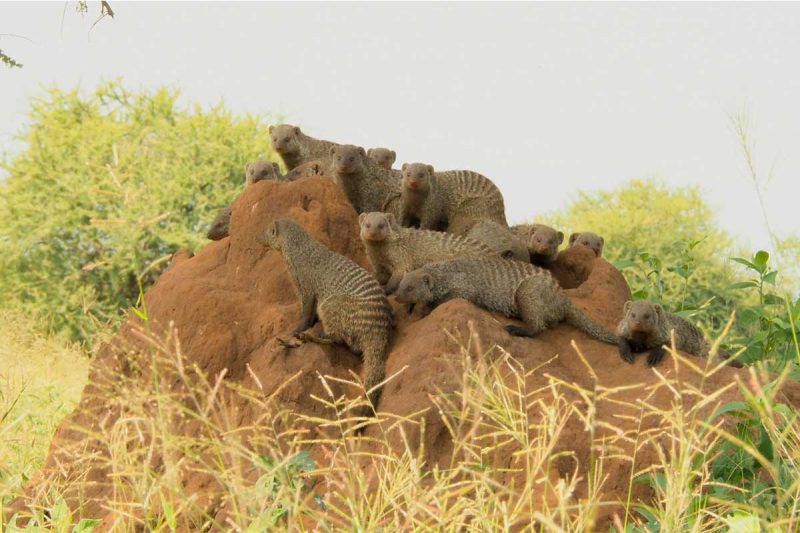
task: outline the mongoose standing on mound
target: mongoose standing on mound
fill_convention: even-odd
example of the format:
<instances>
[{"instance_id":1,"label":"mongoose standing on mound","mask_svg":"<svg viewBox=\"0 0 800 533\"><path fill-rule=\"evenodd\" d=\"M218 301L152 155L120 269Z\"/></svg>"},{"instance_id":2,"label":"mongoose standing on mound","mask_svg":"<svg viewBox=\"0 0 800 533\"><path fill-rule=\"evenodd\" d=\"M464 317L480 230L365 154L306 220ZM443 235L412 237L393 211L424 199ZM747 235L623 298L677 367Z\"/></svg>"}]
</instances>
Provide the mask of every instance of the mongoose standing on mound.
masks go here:
<instances>
[{"instance_id":1,"label":"mongoose standing on mound","mask_svg":"<svg viewBox=\"0 0 800 533\"><path fill-rule=\"evenodd\" d=\"M296 341L280 341L288 347L295 347L306 341L327 344L343 343L354 352L362 355L364 371L364 386L367 391L375 387L384 379L386 358L393 317L392 310L380 285L371 274L349 259L332 251L309 235L299 224L287 219L280 219L270 223L262 240L266 246L281 253L287 263L288 271L300 301L302 319L293 332ZM373 407L377 408L380 390L374 390L368 395ZM324 331L321 335L306 332L319 320Z\"/></svg>"},{"instance_id":2,"label":"mongoose standing on mound","mask_svg":"<svg viewBox=\"0 0 800 533\"><path fill-rule=\"evenodd\" d=\"M497 256L493 250L477 241L448 233L402 228L391 213L372 212L360 214L359 218L361 239L365 246L367 254L375 270L375 275L379 282L384 283L386 294L393 292L405 274L430 263L460 257Z\"/></svg>"},{"instance_id":3,"label":"mongoose standing on mound","mask_svg":"<svg viewBox=\"0 0 800 533\"><path fill-rule=\"evenodd\" d=\"M671 346L670 332L674 329L675 348L693 355L705 357L709 354L709 344L700 330L682 317L664 311L661 305L642 300L633 302L629 301L624 304L624 316L617 328L619 353L624 362L633 363L634 359L633 352L649 351L647 365L653 367L663 359L665 353L664 346ZM720 351L719 356L725 360L731 356ZM738 362L732 361L730 366L742 366Z\"/></svg>"},{"instance_id":4,"label":"mongoose standing on mound","mask_svg":"<svg viewBox=\"0 0 800 533\"><path fill-rule=\"evenodd\" d=\"M216 241L220 240L229 235L229 228L231 216L231 207L225 207L219 211L206 235L208 239Z\"/></svg>"},{"instance_id":5,"label":"mongoose standing on mound","mask_svg":"<svg viewBox=\"0 0 800 533\"><path fill-rule=\"evenodd\" d=\"M495 184L483 175L472 171L458 170L435 172L432 166L420 163L402 164L402 208L401 225L406 226L417 226L421 229L444 230L463 236L479 221L490 220L507 227L503 196Z\"/></svg>"},{"instance_id":6,"label":"mongoose standing on mound","mask_svg":"<svg viewBox=\"0 0 800 533\"><path fill-rule=\"evenodd\" d=\"M593 338L612 344L617 344L617 337L592 320L570 300L555 280L547 271L527 263L494 258L461 258L453 260L431 263L404 276L396 292L398 302L409 304L424 304L434 306L454 298L463 298L485 309L521 319L526 326L507 325L506 330L513 335L532 337L561 321L565 321Z\"/></svg>"},{"instance_id":7,"label":"mongoose standing on mound","mask_svg":"<svg viewBox=\"0 0 800 533\"><path fill-rule=\"evenodd\" d=\"M580 233L573 233L570 237L568 247L579 245L582 245L587 247L594 251L597 257L601 257L604 245L604 238L592 232L582 232Z\"/></svg>"},{"instance_id":8,"label":"mongoose standing on mound","mask_svg":"<svg viewBox=\"0 0 800 533\"><path fill-rule=\"evenodd\" d=\"M367 150L367 156L378 164L378 166L382 167L390 171L396 160L396 153L393 151L386 148L371 148Z\"/></svg>"},{"instance_id":9,"label":"mongoose standing on mound","mask_svg":"<svg viewBox=\"0 0 800 533\"><path fill-rule=\"evenodd\" d=\"M525 262L529 262L529 252L523 240L511 232L509 228L491 220L479 221L467 232L466 236L470 238L481 242L490 247L502 257L508 259L513 259Z\"/></svg>"},{"instance_id":10,"label":"mongoose standing on mound","mask_svg":"<svg viewBox=\"0 0 800 533\"><path fill-rule=\"evenodd\" d=\"M331 173L334 181L345 194L357 213L374 212L390 212L399 217L401 201L401 185L399 172L381 167L368 157L364 148L352 145L342 145L331 149L331 155L332 160Z\"/></svg>"},{"instance_id":11,"label":"mongoose standing on mound","mask_svg":"<svg viewBox=\"0 0 800 533\"><path fill-rule=\"evenodd\" d=\"M525 239L530 261L533 264L546 267L551 265L557 259L559 245L564 241L564 234L547 225L539 224L526 224L514 226L510 228L513 233L521 238Z\"/></svg>"},{"instance_id":12,"label":"mongoose standing on mound","mask_svg":"<svg viewBox=\"0 0 800 533\"><path fill-rule=\"evenodd\" d=\"M265 180L288 181L288 178L282 175L277 164L273 162L264 160L255 160L257 161L248 162L245 168L246 186L256 182Z\"/></svg>"},{"instance_id":13,"label":"mongoose standing on mound","mask_svg":"<svg viewBox=\"0 0 800 533\"><path fill-rule=\"evenodd\" d=\"M324 163L330 161L330 149L338 145L332 142L313 138L302 133L299 127L286 124L275 126L270 126L269 131L272 148L279 154L289 172L304 163L315 160L320 160Z\"/></svg>"}]
</instances>

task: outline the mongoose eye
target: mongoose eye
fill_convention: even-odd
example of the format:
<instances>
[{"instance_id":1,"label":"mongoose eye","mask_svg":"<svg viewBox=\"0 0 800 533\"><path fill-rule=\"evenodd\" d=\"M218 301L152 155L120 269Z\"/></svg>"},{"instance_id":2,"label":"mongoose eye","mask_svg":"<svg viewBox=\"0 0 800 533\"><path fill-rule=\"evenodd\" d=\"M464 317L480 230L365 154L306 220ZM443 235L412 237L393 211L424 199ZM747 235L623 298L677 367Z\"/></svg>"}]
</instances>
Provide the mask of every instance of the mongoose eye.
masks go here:
<instances>
[{"instance_id":1,"label":"mongoose eye","mask_svg":"<svg viewBox=\"0 0 800 533\"><path fill-rule=\"evenodd\" d=\"M645 314L644 317L646 319L650 319L651 315L648 313L649 314Z\"/></svg>"},{"instance_id":2,"label":"mongoose eye","mask_svg":"<svg viewBox=\"0 0 800 533\"><path fill-rule=\"evenodd\" d=\"M405 288L405 292L410 293L412 290L412 286L408 286Z\"/></svg>"},{"instance_id":3,"label":"mongoose eye","mask_svg":"<svg viewBox=\"0 0 800 533\"><path fill-rule=\"evenodd\" d=\"M385 223L380 223L378 227L380 228L378 229L384 229L385 227Z\"/></svg>"},{"instance_id":4,"label":"mongoose eye","mask_svg":"<svg viewBox=\"0 0 800 533\"><path fill-rule=\"evenodd\" d=\"M284 142L288 143L290 139L291 138L288 137L284 138Z\"/></svg>"}]
</instances>

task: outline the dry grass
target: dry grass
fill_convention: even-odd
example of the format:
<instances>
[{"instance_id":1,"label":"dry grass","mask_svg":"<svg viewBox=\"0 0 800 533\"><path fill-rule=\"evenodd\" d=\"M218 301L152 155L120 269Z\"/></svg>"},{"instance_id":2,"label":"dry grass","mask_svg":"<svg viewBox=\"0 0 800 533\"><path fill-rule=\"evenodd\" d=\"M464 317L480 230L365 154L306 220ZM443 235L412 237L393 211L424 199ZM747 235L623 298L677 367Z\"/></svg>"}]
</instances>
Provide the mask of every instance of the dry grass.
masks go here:
<instances>
[{"instance_id":1,"label":"dry grass","mask_svg":"<svg viewBox=\"0 0 800 533\"><path fill-rule=\"evenodd\" d=\"M62 496L73 494L87 469L100 465L105 471L104 512L116 531L171 531L177 528L211 531L317 530L322 531L595 531L597 518L611 506L616 511L612 526L618 531L792 531L798 528L794 515L800 500L800 425L791 411L775 404L775 388L762 385L763 375L752 369L749 386L760 392L746 399L771 442L772 458L709 413L719 398L703 387L679 387L665 377L651 390L583 389L549 376L545 386L531 387L532 375L547 376L547 362L539 368L523 368L510 354L494 351L490 358L472 342L462 348L461 382L455 393L431 397L454 442L453 460L449 465L428 465L415 437L426 430L417 415L404 418L382 415L382 432L367 440L354 435L353 402L330 394L316 400L330 407L330 418L312 418L288 412L262 391L237 389L221 376L206 377L186 362L174 337L161 340L150 338L150 361L139 375L114 383L110 404L115 415L64 452L74 476L40 484L30 498L35 512L27 519L30 526L70 532L75 524ZM724 453L719 445L734 442L751 457L761 457L765 466L760 473L771 496L766 505L720 499L713 463ZM638 454L658 450L656 465L634 471L627 483L629 493L614 501L604 501L611 461L635 461ZM577 460L562 444L567 426L581 425L592 447L587 464L559 475L558 462ZM597 405L618 397L627 391L627 431L599 419ZM656 496L646 506L630 496L643 477L648 475ZM655 388L671 391L670 409L659 409L650 401ZM235 403L257 414L244 426L229 407ZM181 481L187 477L204 480L207 490L186 489ZM662 420L657 429L643 430L654 417ZM496 464L498 454L512 458L509 464ZM20 427L3 422L3 435ZM696 368L709 376L716 368ZM312 439L309 427L322 428ZM314 448L319 464L306 451Z\"/></svg>"}]
</instances>

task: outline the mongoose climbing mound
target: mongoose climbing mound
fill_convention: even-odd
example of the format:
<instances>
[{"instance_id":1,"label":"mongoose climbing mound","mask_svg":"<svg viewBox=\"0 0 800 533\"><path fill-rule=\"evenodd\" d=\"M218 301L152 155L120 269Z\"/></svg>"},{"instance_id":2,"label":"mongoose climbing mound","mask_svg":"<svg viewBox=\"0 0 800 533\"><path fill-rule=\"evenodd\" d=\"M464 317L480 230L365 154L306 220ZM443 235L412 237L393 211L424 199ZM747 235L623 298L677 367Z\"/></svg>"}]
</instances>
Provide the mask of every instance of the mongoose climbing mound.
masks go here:
<instances>
[{"instance_id":1,"label":"mongoose climbing mound","mask_svg":"<svg viewBox=\"0 0 800 533\"><path fill-rule=\"evenodd\" d=\"M371 148L367 150L367 156L380 166L390 171L396 160L396 152L386 148Z\"/></svg>"},{"instance_id":2,"label":"mongoose climbing mound","mask_svg":"<svg viewBox=\"0 0 800 533\"><path fill-rule=\"evenodd\" d=\"M573 233L569 239L569 247L580 245L585 246L592 250L598 258L602 256L604 244L604 239L603 237L591 232L581 232L579 233Z\"/></svg>"},{"instance_id":3,"label":"mongoose climbing mound","mask_svg":"<svg viewBox=\"0 0 800 533\"><path fill-rule=\"evenodd\" d=\"M332 163L330 172L335 182L344 193L357 213L380 211L390 212L398 216L400 215L401 197L400 191L401 183L400 172L384 168L368 157L363 147L352 145L343 145L330 148Z\"/></svg>"},{"instance_id":4,"label":"mongoose climbing mound","mask_svg":"<svg viewBox=\"0 0 800 533\"><path fill-rule=\"evenodd\" d=\"M268 247L281 253L285 260L301 306L301 320L291 333L296 339L280 341L288 347L295 347L306 341L327 344L343 343L356 353L362 355L364 363L364 389L371 392L369 397L373 408L377 408L380 391L377 386L383 379L392 319L392 311L381 287L372 275L348 258L334 252L313 238L296 222L286 219L279 219L270 224L262 238L262 242ZM320 335L307 332L317 321L321 322L323 331Z\"/></svg>"},{"instance_id":5,"label":"mongoose climbing mound","mask_svg":"<svg viewBox=\"0 0 800 533\"><path fill-rule=\"evenodd\" d=\"M549 266L555 261L558 255L558 249L564 239L564 234L549 226L541 224L526 224L524 225L517 225L510 228L514 234L525 240L531 263L542 266Z\"/></svg>"},{"instance_id":6,"label":"mongoose climbing mound","mask_svg":"<svg viewBox=\"0 0 800 533\"><path fill-rule=\"evenodd\" d=\"M280 156L289 171L305 163L317 160L328 163L330 155L330 149L338 144L329 141L321 140L305 135L299 127L287 124L269 126L270 139L272 147Z\"/></svg>"},{"instance_id":7,"label":"mongoose climbing mound","mask_svg":"<svg viewBox=\"0 0 800 533\"><path fill-rule=\"evenodd\" d=\"M616 345L617 337L592 320L572 303L550 273L538 267L521 262L492 258L464 258L429 264L404 276L397 290L397 298L399 302L413 305L418 304L433 306L454 298L463 298L483 308L521 319L525 323L524 327L513 325L506 326L507 331L513 335L534 337L546 329L564 321L596 339Z\"/></svg>"},{"instance_id":8,"label":"mongoose climbing mound","mask_svg":"<svg viewBox=\"0 0 800 533\"><path fill-rule=\"evenodd\" d=\"M359 216L360 228L360 236L375 271L375 275L379 282L384 283L386 292L391 294L406 273L433 262L460 257L477 256L497 256L493 250L480 242L448 233L438 232L401 227L393 214L379 212L363 213Z\"/></svg>"}]
</instances>

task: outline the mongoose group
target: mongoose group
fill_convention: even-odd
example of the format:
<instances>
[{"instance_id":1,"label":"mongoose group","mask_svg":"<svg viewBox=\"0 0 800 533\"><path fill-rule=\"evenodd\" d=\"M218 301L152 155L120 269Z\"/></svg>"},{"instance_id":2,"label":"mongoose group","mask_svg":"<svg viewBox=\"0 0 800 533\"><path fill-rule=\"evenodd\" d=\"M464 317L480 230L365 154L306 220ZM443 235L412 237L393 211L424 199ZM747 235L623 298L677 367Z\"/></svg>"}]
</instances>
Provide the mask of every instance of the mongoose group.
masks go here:
<instances>
[{"instance_id":1,"label":"mongoose group","mask_svg":"<svg viewBox=\"0 0 800 533\"><path fill-rule=\"evenodd\" d=\"M282 254L300 303L301 320L288 339L278 339L288 349L306 342L343 344L362 357L365 388L373 409L377 409L394 320L387 296L392 294L411 311L415 305L428 309L454 298L463 298L483 308L523 321L524 326L509 324L504 328L513 336L533 337L563 321L595 339L618 346L621 359L633 364L633 353L646 351L648 366L659 364L673 336L676 348L697 356L709 355L709 345L699 328L647 301L627 302L616 333L608 331L575 306L548 270L556 260L565 234L544 224L508 225L502 193L488 177L470 170L437 170L425 163L405 163L395 170L396 153L386 148L369 148L316 139L303 133L299 127L284 124L269 127L271 145L287 169L284 175L274 161L254 161L245 167L246 187L263 180L292 181L325 170L359 215L360 236L374 271L369 272L315 240L296 222L283 218L270 223L261 240L266 247ZM567 247L584 246L601 258L605 239L593 232L571 234ZM215 240L228 236L231 208L222 208L207 234ZM310 330L318 321L323 331L311 334Z\"/></svg>"}]
</instances>

